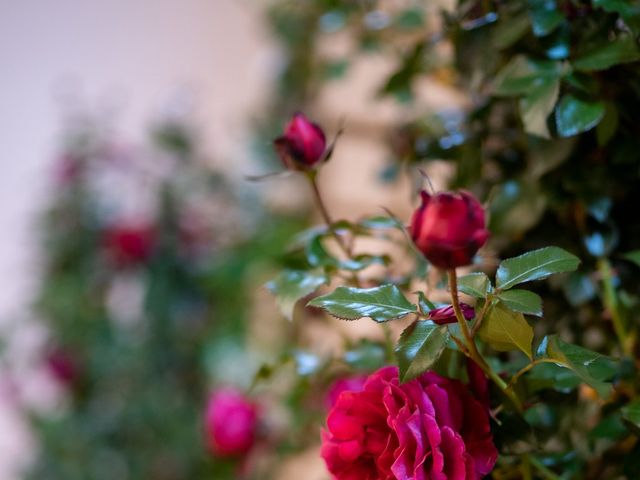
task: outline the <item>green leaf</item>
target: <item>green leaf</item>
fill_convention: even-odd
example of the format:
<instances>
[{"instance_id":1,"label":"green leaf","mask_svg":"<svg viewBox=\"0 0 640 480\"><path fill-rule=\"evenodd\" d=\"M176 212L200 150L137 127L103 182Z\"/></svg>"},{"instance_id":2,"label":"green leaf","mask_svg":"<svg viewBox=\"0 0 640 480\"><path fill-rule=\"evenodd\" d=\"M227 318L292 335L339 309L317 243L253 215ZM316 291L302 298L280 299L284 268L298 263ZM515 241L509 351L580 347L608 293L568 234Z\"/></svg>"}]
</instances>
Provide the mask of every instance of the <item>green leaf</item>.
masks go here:
<instances>
[{"instance_id":1,"label":"green leaf","mask_svg":"<svg viewBox=\"0 0 640 480\"><path fill-rule=\"evenodd\" d=\"M524 317L521 312L515 312L506 307L502 302L499 302L489 307L478 333L481 339L487 343L493 348L498 351L509 351L518 349L524 353L531 359L532 353L533 330Z\"/></svg>"},{"instance_id":2,"label":"green leaf","mask_svg":"<svg viewBox=\"0 0 640 480\"><path fill-rule=\"evenodd\" d=\"M588 71L604 70L618 64L633 62L640 59L640 50L633 36L627 35L610 42L606 42L594 49L582 55L572 62L574 67L579 70Z\"/></svg>"},{"instance_id":3,"label":"green leaf","mask_svg":"<svg viewBox=\"0 0 640 480\"><path fill-rule=\"evenodd\" d=\"M359 225L365 228L370 229L391 229L393 228L397 229L404 230L405 227L403 223L397 219L392 217L379 216L367 218L361 221Z\"/></svg>"},{"instance_id":4,"label":"green leaf","mask_svg":"<svg viewBox=\"0 0 640 480\"><path fill-rule=\"evenodd\" d=\"M417 291L419 292L415 292L418 296L418 305L420 310L423 314L427 314L430 311L435 309L436 307L432 302L427 299L425 295L422 291Z\"/></svg>"},{"instance_id":5,"label":"green leaf","mask_svg":"<svg viewBox=\"0 0 640 480\"><path fill-rule=\"evenodd\" d=\"M640 432L640 399L636 399L625 406L621 409L622 413L623 419L631 424L636 432Z\"/></svg>"},{"instance_id":6,"label":"green leaf","mask_svg":"<svg viewBox=\"0 0 640 480\"><path fill-rule=\"evenodd\" d=\"M529 16L524 11L523 13L509 18L503 18L497 25L493 32L491 44L498 49L505 49L511 46L526 34L529 28L530 22Z\"/></svg>"},{"instance_id":7,"label":"green leaf","mask_svg":"<svg viewBox=\"0 0 640 480\"><path fill-rule=\"evenodd\" d=\"M561 24L564 19L562 13L557 10L556 0L529 0L531 21L534 35L539 37L547 35L557 28Z\"/></svg>"},{"instance_id":8,"label":"green leaf","mask_svg":"<svg viewBox=\"0 0 640 480\"><path fill-rule=\"evenodd\" d=\"M636 36L640 33L640 3L636 0L632 1L626 0L593 0L593 5L596 7L601 7L607 12L619 14L627 25Z\"/></svg>"},{"instance_id":9,"label":"green leaf","mask_svg":"<svg viewBox=\"0 0 640 480\"><path fill-rule=\"evenodd\" d=\"M377 322L383 322L402 317L410 313L416 313L416 306L409 302L395 285L385 285L378 287L363 289L351 287L339 287L332 293L318 297L309 302L308 305L322 308L335 317L346 320L353 320L365 317L369 317Z\"/></svg>"},{"instance_id":10,"label":"green leaf","mask_svg":"<svg viewBox=\"0 0 640 480\"><path fill-rule=\"evenodd\" d=\"M328 282L326 275L307 271L289 271L285 270L274 279L265 285L276 297L276 302L282 313L288 319L292 318L294 308L298 300L314 292L319 286Z\"/></svg>"},{"instance_id":11,"label":"green leaf","mask_svg":"<svg viewBox=\"0 0 640 480\"><path fill-rule=\"evenodd\" d=\"M344 353L343 358L346 363L353 368L359 370L367 370L372 371L377 369L385 364L386 356L386 351L383 346L368 339L362 339L358 344Z\"/></svg>"},{"instance_id":12,"label":"green leaf","mask_svg":"<svg viewBox=\"0 0 640 480\"><path fill-rule=\"evenodd\" d=\"M552 360L557 364L573 371L583 382L588 384L594 388L602 397L606 397L612 386L604 382L614 376L616 372L616 365L610 358L582 347L564 342L556 335L551 335L544 338L537 350L537 356Z\"/></svg>"},{"instance_id":13,"label":"green leaf","mask_svg":"<svg viewBox=\"0 0 640 480\"><path fill-rule=\"evenodd\" d=\"M558 78L552 79L544 79L537 84L530 93L522 98L519 103L521 118L527 133L539 136L545 138L550 138L546 120L553 110L558 98L560 82Z\"/></svg>"},{"instance_id":14,"label":"green leaf","mask_svg":"<svg viewBox=\"0 0 640 480\"><path fill-rule=\"evenodd\" d=\"M416 321L403 331L395 350L396 355L400 371L400 380L404 382L412 380L427 370L437 361L444 349L449 339L449 334L446 326L435 325L426 321Z\"/></svg>"},{"instance_id":15,"label":"green leaf","mask_svg":"<svg viewBox=\"0 0 640 480\"><path fill-rule=\"evenodd\" d=\"M409 9L402 11L398 16L395 21L397 25L400 29L407 30L412 30L417 29L423 27L424 23L424 10L420 8L409 8Z\"/></svg>"},{"instance_id":16,"label":"green leaf","mask_svg":"<svg viewBox=\"0 0 640 480\"><path fill-rule=\"evenodd\" d=\"M491 284L487 275L481 272L475 272L458 278L458 290L463 293L476 298L484 298L491 288Z\"/></svg>"},{"instance_id":17,"label":"green leaf","mask_svg":"<svg viewBox=\"0 0 640 480\"><path fill-rule=\"evenodd\" d=\"M503 290L508 289L518 284L530 281L543 279L548 277L553 274L572 271L578 267L580 261L577 257L558 247L546 247L541 249L535 250L513 258L507 259L501 262L497 271L496 276L497 288Z\"/></svg>"},{"instance_id":18,"label":"green leaf","mask_svg":"<svg viewBox=\"0 0 640 480\"><path fill-rule=\"evenodd\" d=\"M528 94L534 89L542 86L547 82L559 78L562 72L562 67L559 62L544 60L534 60L522 55L517 55L496 75L494 90L494 95L505 96L512 96L524 94Z\"/></svg>"},{"instance_id":19,"label":"green leaf","mask_svg":"<svg viewBox=\"0 0 640 480\"><path fill-rule=\"evenodd\" d=\"M640 250L636 250L627 253L623 255L624 258L636 264L636 265L640 266Z\"/></svg>"},{"instance_id":20,"label":"green leaf","mask_svg":"<svg viewBox=\"0 0 640 480\"><path fill-rule=\"evenodd\" d=\"M568 94L563 96L556 108L555 117L558 134L563 137L569 137L594 128L600 121L603 117L605 112L605 106L604 102L596 101L587 101L579 99L572 95Z\"/></svg>"},{"instance_id":21,"label":"green leaf","mask_svg":"<svg viewBox=\"0 0 640 480\"><path fill-rule=\"evenodd\" d=\"M384 265L388 264L390 260L388 256L382 255L377 255L361 254L346 260L340 260L332 255L324 246L322 242L323 236L319 235L310 240L305 249L307 260L312 267L320 267L347 270L350 271L358 271L375 264L380 264Z\"/></svg>"},{"instance_id":22,"label":"green leaf","mask_svg":"<svg viewBox=\"0 0 640 480\"><path fill-rule=\"evenodd\" d=\"M594 6L597 7L603 8L605 11L610 12L618 13L622 15L640 15L640 5L637 1L631 0L592 0Z\"/></svg>"},{"instance_id":23,"label":"green leaf","mask_svg":"<svg viewBox=\"0 0 640 480\"><path fill-rule=\"evenodd\" d=\"M512 310L526 314L538 316L542 316L543 314L542 300L540 296L533 292L527 290L515 289L502 292L497 296L503 301L503 303Z\"/></svg>"}]
</instances>

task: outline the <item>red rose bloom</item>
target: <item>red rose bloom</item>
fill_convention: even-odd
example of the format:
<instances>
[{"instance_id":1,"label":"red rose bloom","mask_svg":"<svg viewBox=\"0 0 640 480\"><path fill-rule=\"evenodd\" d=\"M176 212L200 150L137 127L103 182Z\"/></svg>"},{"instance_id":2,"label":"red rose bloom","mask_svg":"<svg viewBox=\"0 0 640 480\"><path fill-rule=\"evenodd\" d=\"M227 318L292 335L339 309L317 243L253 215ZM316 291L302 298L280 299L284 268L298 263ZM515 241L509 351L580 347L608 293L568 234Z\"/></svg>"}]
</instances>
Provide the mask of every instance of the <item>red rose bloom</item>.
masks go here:
<instances>
[{"instance_id":1,"label":"red rose bloom","mask_svg":"<svg viewBox=\"0 0 640 480\"><path fill-rule=\"evenodd\" d=\"M362 390L367 379L367 375L358 375L356 376L337 378L332 384L327 394L326 403L330 407L334 405L342 392L349 391L358 392Z\"/></svg>"},{"instance_id":2,"label":"red rose bloom","mask_svg":"<svg viewBox=\"0 0 640 480\"><path fill-rule=\"evenodd\" d=\"M477 480L492 471L497 458L497 451L493 443L486 409L467 389L461 382L442 377L430 371L409 382L400 384L397 367L385 367L370 375L361 392L344 391L328 415L327 430L322 433L322 455L334 480Z\"/></svg>"},{"instance_id":3,"label":"red rose bloom","mask_svg":"<svg viewBox=\"0 0 640 480\"><path fill-rule=\"evenodd\" d=\"M278 153L286 168L296 170L307 170L316 166L322 159L324 155L326 147L326 139L323 130L316 124L312 122L302 113L296 113L286 127L283 135L275 140L274 144Z\"/></svg>"},{"instance_id":4,"label":"red rose bloom","mask_svg":"<svg viewBox=\"0 0 640 480\"><path fill-rule=\"evenodd\" d=\"M411 236L418 249L422 252L429 262L440 268L450 269L470 264L478 249L485 244L489 236L489 232L485 229L485 213L480 203L470 193L463 191L458 193L448 192L441 193L431 196L426 191L421 192L422 204L413 215L410 230Z\"/></svg>"},{"instance_id":5,"label":"red rose bloom","mask_svg":"<svg viewBox=\"0 0 640 480\"><path fill-rule=\"evenodd\" d=\"M452 305L441 307L428 311L428 318L438 325L453 323L457 323L457 319ZM473 307L465 303L460 302L460 308L465 319L470 321L475 315L475 311Z\"/></svg>"},{"instance_id":6,"label":"red rose bloom","mask_svg":"<svg viewBox=\"0 0 640 480\"><path fill-rule=\"evenodd\" d=\"M254 445L256 435L258 414L256 405L237 390L229 388L217 390L212 394L208 402L205 421L208 446L214 454L224 457L242 456L248 453Z\"/></svg>"}]
</instances>

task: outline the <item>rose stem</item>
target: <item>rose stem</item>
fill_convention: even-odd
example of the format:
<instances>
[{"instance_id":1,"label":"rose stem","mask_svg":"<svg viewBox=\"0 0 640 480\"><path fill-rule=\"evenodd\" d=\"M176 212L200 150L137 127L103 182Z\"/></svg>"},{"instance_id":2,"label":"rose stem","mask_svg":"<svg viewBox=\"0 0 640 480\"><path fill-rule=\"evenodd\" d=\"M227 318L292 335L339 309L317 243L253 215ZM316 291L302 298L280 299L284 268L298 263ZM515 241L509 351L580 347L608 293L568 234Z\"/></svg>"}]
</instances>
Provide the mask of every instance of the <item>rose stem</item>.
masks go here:
<instances>
[{"instance_id":1,"label":"rose stem","mask_svg":"<svg viewBox=\"0 0 640 480\"><path fill-rule=\"evenodd\" d=\"M334 227L332 219L325 204L319 189L316 177L317 177L317 171L309 171L306 175L309 181L314 196L315 202L319 209L322 217L329 230L339 247L349 260L351 257L351 253ZM361 285L359 279L356 273L352 271L352 282L357 286Z\"/></svg>"},{"instance_id":2,"label":"rose stem","mask_svg":"<svg viewBox=\"0 0 640 480\"><path fill-rule=\"evenodd\" d=\"M512 402L520 413L522 410L522 403L513 390L509 389L505 381L495 373L480 353L470 332L466 321L461 310L458 296L457 277L455 269L449 269L448 274L449 286L454 310L459 325L468 348L468 356L477 363L485 373L502 391Z\"/></svg>"},{"instance_id":3,"label":"rose stem","mask_svg":"<svg viewBox=\"0 0 640 480\"><path fill-rule=\"evenodd\" d=\"M525 454L521 456L522 463L521 461L520 469L522 473L522 479L525 480L533 480L533 478L531 466L528 455Z\"/></svg>"},{"instance_id":4,"label":"rose stem","mask_svg":"<svg viewBox=\"0 0 640 480\"><path fill-rule=\"evenodd\" d=\"M602 279L604 294L604 302L606 307L610 314L615 333L618 338L621 347L625 355L632 357L632 343L628 337L624 326L624 322L621 314L613 280L613 274L610 262L604 258L598 259L598 270Z\"/></svg>"}]
</instances>

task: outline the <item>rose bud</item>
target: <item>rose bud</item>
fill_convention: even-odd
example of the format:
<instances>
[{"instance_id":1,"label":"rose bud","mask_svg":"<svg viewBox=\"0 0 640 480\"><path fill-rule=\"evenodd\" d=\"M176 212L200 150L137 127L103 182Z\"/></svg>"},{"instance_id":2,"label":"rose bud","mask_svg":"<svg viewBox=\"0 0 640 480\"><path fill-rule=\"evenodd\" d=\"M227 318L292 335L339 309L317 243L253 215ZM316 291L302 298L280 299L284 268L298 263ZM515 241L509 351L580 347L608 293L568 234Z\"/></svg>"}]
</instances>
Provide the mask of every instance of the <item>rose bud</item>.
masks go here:
<instances>
[{"instance_id":1,"label":"rose bud","mask_svg":"<svg viewBox=\"0 0 640 480\"><path fill-rule=\"evenodd\" d=\"M141 264L148 260L152 252L154 244L154 233L152 228L146 225L132 225L120 224L108 228L104 233L104 243L107 253L110 258L117 266L122 267Z\"/></svg>"},{"instance_id":2,"label":"rose bud","mask_svg":"<svg viewBox=\"0 0 640 480\"><path fill-rule=\"evenodd\" d=\"M433 196L422 190L421 194L422 204L413 214L410 229L411 236L415 244L431 264L442 269L451 269L470 264L478 250L488 239L489 233L485 227L485 213L480 203L470 193L463 191L457 193L451 192L440 193Z\"/></svg>"},{"instance_id":3,"label":"rose bud","mask_svg":"<svg viewBox=\"0 0 640 480\"><path fill-rule=\"evenodd\" d=\"M458 322L452 305L441 307L428 311L428 318L438 325L441 325ZM475 315L475 311L473 307L465 303L460 302L460 308L465 319L466 320L471 320Z\"/></svg>"},{"instance_id":4,"label":"rose bud","mask_svg":"<svg viewBox=\"0 0 640 480\"><path fill-rule=\"evenodd\" d=\"M294 170L308 170L314 168L323 158L326 148L326 139L323 130L316 124L312 122L303 114L298 112L293 117L286 127L283 135L274 140L274 144L277 152L286 168Z\"/></svg>"},{"instance_id":5,"label":"rose bud","mask_svg":"<svg viewBox=\"0 0 640 480\"><path fill-rule=\"evenodd\" d=\"M209 399L206 411L205 426L208 446L213 454L223 457L237 457L245 455L250 451L255 443L257 427L258 413L257 405L244 396L241 392L231 388L224 388L214 392Z\"/></svg>"}]
</instances>

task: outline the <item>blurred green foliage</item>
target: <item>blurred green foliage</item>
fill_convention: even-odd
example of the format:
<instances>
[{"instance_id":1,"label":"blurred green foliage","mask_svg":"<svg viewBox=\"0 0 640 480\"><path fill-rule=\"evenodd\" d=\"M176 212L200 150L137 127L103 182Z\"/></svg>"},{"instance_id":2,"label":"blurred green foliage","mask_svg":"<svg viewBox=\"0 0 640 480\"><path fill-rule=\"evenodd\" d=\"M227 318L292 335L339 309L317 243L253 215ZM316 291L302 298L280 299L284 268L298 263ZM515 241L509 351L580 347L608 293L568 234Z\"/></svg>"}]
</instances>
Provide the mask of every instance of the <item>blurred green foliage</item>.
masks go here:
<instances>
[{"instance_id":1,"label":"blurred green foliage","mask_svg":"<svg viewBox=\"0 0 640 480\"><path fill-rule=\"evenodd\" d=\"M187 124L171 122L157 126L152 133L154 163L144 164L144 155L137 150L115 157L108 152L118 140L97 128L71 127L60 162L62 171L52 203L44 219L44 272L36 308L51 333L46 356L64 356L73 372L60 380L68 396L60 411L30 413L40 442L38 459L27 478L61 480L235 478L239 466L232 462L212 458L205 443L203 416L208 393L216 383L235 381L248 384L253 366L243 347L254 294L256 267L268 270L281 263L279 246L303 225L297 217L282 217L266 212L251 193L243 192L203 163L195 135ZM151 225L151 253L124 265L115 261L108 239L122 212L114 211L113 199L123 195L118 184L105 192L95 186L101 179L121 170L119 179L133 180L152 197L153 210L137 226ZM233 371L249 372L242 378L233 378ZM169 161L169 171L153 169ZM138 200L128 199L125 208Z\"/></svg>"}]
</instances>

